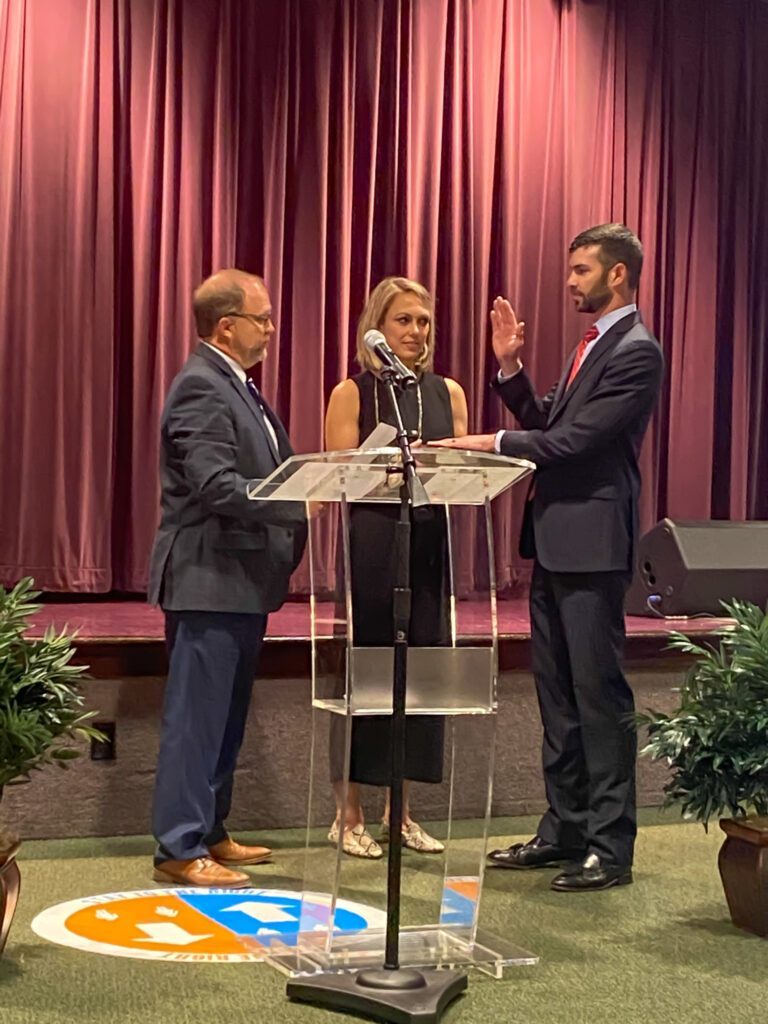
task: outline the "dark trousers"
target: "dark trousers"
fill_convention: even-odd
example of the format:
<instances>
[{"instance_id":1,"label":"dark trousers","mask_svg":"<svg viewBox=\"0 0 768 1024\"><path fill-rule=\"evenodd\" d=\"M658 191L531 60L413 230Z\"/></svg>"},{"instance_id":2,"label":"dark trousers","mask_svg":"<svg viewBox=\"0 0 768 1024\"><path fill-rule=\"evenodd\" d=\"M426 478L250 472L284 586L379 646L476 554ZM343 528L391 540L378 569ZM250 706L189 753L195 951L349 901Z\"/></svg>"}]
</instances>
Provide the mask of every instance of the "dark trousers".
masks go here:
<instances>
[{"instance_id":1,"label":"dark trousers","mask_svg":"<svg viewBox=\"0 0 768 1024\"><path fill-rule=\"evenodd\" d=\"M153 832L157 841L155 861L192 859L207 855L208 847L227 837L224 823L230 809L235 768L244 733L257 662L267 622L267 615L200 612L166 612L166 638L169 660L153 808Z\"/></svg>"},{"instance_id":2,"label":"dark trousers","mask_svg":"<svg viewBox=\"0 0 768 1024\"><path fill-rule=\"evenodd\" d=\"M624 643L624 597L630 578L623 572L573 574L549 572L535 563L530 595L533 670L544 730L543 769L549 807L537 829L542 839L573 850L597 854L607 863L628 865L632 863L636 824L635 772L636 730L630 718L634 710L633 695L621 668Z\"/></svg>"}]
</instances>

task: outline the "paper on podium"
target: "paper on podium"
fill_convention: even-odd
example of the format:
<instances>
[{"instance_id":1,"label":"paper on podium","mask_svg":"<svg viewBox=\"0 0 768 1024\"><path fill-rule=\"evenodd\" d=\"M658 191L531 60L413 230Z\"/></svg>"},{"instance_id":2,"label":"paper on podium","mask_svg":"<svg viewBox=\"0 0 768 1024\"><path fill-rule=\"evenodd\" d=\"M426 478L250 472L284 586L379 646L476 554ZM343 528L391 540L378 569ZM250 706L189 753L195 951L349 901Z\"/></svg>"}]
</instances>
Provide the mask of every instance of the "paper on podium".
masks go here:
<instances>
[{"instance_id":1,"label":"paper on podium","mask_svg":"<svg viewBox=\"0 0 768 1024\"><path fill-rule=\"evenodd\" d=\"M395 439L397 435L396 429L388 423L380 422L362 443L358 446L361 451L372 449L389 447Z\"/></svg>"}]
</instances>

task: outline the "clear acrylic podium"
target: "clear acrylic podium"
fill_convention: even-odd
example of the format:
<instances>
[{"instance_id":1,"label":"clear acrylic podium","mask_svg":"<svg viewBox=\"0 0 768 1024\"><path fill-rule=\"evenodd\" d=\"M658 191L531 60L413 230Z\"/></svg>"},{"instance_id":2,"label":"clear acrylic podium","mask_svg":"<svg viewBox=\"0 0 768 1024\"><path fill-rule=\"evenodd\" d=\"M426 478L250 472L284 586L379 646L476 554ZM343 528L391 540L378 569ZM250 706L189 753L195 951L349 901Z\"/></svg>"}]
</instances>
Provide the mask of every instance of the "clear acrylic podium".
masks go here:
<instances>
[{"instance_id":1,"label":"clear acrylic podium","mask_svg":"<svg viewBox=\"0 0 768 1024\"><path fill-rule=\"evenodd\" d=\"M491 501L534 471L533 463L498 456L443 449L414 448L419 477L429 497L431 514L445 517L447 541L446 589L451 635L446 645L408 649L406 714L444 716L445 730L443 784L412 784L412 814L446 845L443 854L422 854L404 850L400 913L400 963L412 967L477 967L498 978L506 966L536 963L538 958L504 938L484 933L478 926L491 802L497 705L497 619ZM355 716L392 714L393 648L356 645L352 609L352 573L366 573L366 565L350 565L350 521L356 502L400 504L400 450L393 447L296 456L248 491L251 499L323 503L323 515L309 519L308 550L312 653L312 735L307 737L309 760L307 841L298 934L273 938L268 961L292 977L355 970L383 963L386 921L386 860L362 860L343 853L341 834L334 845L327 836L335 814L330 764L342 764L342 779L348 779L352 724ZM385 791L363 786L366 826L377 840ZM458 600L471 585L473 600Z\"/></svg>"}]
</instances>

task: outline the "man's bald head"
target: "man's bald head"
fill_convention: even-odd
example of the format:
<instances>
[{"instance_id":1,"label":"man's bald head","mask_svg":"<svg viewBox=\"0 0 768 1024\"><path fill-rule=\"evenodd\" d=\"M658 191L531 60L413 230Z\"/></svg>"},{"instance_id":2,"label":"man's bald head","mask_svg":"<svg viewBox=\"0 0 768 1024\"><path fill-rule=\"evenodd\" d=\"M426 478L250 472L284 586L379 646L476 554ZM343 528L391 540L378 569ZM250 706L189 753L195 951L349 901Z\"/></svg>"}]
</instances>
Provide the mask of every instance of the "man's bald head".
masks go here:
<instances>
[{"instance_id":1,"label":"man's bald head","mask_svg":"<svg viewBox=\"0 0 768 1024\"><path fill-rule=\"evenodd\" d=\"M266 291L265 283L261 277L236 268L230 268L218 271L208 278L198 287L193 296L193 309L198 335L205 339L211 338L219 320L228 313L243 312L249 290L256 289Z\"/></svg>"}]
</instances>

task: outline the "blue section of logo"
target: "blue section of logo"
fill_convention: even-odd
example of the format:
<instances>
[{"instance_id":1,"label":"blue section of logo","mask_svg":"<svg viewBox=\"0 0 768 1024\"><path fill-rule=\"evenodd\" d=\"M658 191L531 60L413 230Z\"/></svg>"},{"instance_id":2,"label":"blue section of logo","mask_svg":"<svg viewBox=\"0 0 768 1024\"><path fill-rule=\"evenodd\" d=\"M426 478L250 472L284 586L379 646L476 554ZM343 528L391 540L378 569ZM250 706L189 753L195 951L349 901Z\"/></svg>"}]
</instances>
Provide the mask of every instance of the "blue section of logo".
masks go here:
<instances>
[{"instance_id":1,"label":"blue section of logo","mask_svg":"<svg viewBox=\"0 0 768 1024\"><path fill-rule=\"evenodd\" d=\"M179 898L192 908L238 936L251 937L266 945L274 938L284 942L297 935L302 917L302 903L300 899L267 893L237 892L228 893L189 893L179 894ZM358 913L338 907L335 914L335 932L357 932L369 926L367 920ZM326 905L306 900L303 908L304 928L311 931L314 925L326 925L329 910Z\"/></svg>"},{"instance_id":2,"label":"blue section of logo","mask_svg":"<svg viewBox=\"0 0 768 1024\"><path fill-rule=\"evenodd\" d=\"M472 925L476 910L476 902L465 895L447 887L443 889L443 896L441 914L441 923L453 925Z\"/></svg>"}]
</instances>

